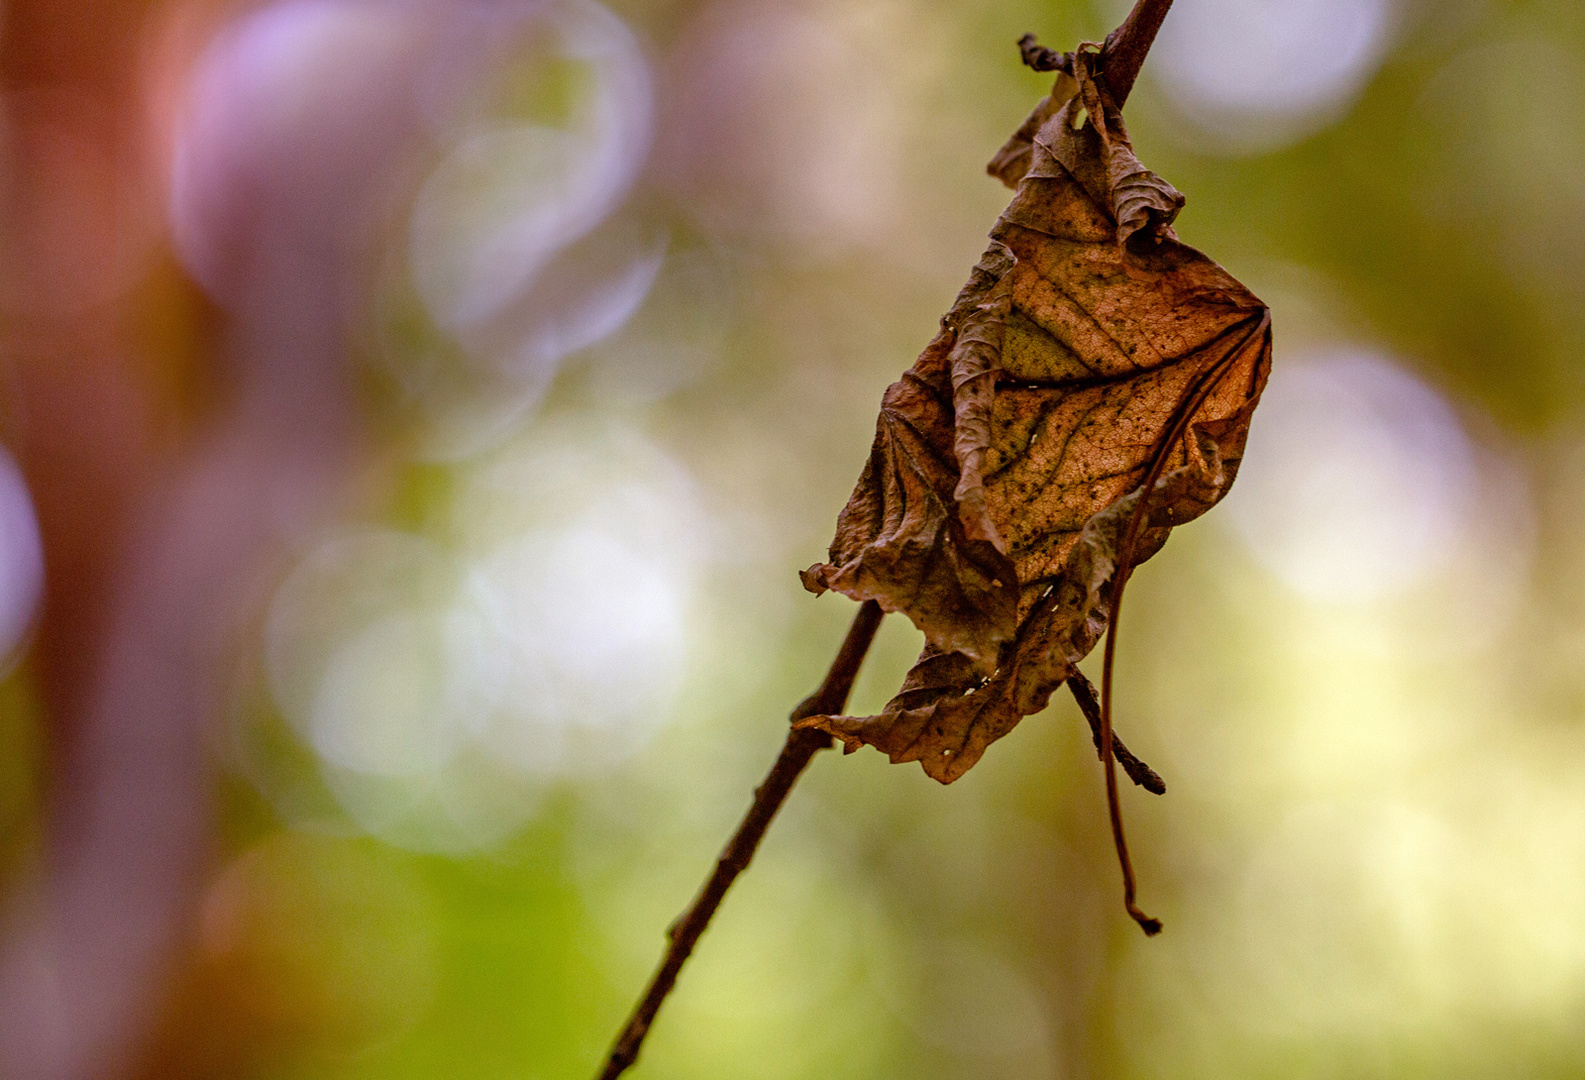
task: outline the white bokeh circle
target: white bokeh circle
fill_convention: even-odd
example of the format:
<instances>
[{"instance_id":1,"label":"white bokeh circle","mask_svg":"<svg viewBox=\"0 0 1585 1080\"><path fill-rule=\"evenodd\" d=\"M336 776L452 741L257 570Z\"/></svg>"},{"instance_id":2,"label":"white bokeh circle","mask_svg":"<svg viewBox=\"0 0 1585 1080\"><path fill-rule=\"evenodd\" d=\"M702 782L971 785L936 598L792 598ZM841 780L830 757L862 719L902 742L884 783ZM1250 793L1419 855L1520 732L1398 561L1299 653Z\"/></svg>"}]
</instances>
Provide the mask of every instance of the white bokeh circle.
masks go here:
<instances>
[{"instance_id":1,"label":"white bokeh circle","mask_svg":"<svg viewBox=\"0 0 1585 1080\"><path fill-rule=\"evenodd\" d=\"M1251 427L1247 452L1226 507L1228 519L1259 562L1295 591L1318 600L1368 601L1398 593L1449 565L1468 532L1477 496L1478 476L1473 448L1456 413L1438 392L1386 358L1362 349L1342 348L1282 359L1275 367Z\"/></svg>"},{"instance_id":2,"label":"white bokeh circle","mask_svg":"<svg viewBox=\"0 0 1585 1080\"><path fill-rule=\"evenodd\" d=\"M0 447L0 669L9 668L14 661L30 629L43 594L44 578L43 545L38 522L27 483L16 463L4 449Z\"/></svg>"},{"instance_id":3,"label":"white bokeh circle","mask_svg":"<svg viewBox=\"0 0 1585 1080\"><path fill-rule=\"evenodd\" d=\"M1163 86L1170 108L1192 123L1202 137L1195 145L1235 153L1273 150L1311 134L1343 113L1379 66L1390 42L1396 19L1395 0L1181 0L1172 9L1153 48L1147 72Z\"/></svg>"}]
</instances>

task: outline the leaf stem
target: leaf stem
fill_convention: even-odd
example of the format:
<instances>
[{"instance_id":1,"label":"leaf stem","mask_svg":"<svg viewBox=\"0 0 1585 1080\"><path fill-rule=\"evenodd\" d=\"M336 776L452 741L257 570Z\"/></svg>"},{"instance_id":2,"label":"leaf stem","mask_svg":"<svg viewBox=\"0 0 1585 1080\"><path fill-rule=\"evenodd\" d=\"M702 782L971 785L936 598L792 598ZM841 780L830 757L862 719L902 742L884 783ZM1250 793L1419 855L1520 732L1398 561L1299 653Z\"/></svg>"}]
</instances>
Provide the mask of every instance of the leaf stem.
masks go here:
<instances>
[{"instance_id":1,"label":"leaf stem","mask_svg":"<svg viewBox=\"0 0 1585 1080\"><path fill-rule=\"evenodd\" d=\"M1185 389L1157 445L1139 491L1139 497L1117 549L1117 558L1110 585L1109 620L1103 664L1100 737L1111 829L1124 880L1125 908L1149 937L1161 931L1161 921L1147 915L1136 905L1136 880L1125 840L1114 763L1115 740L1111 718L1113 698L1112 680L1123 592L1133 568L1133 557L1139 536L1150 514L1150 499L1158 479L1162 476L1174 445L1187 434L1194 416L1240 354L1258 336L1269 335L1270 313L1264 309L1257 320L1228 328L1223 337L1243 328L1246 332L1219 357L1207 364Z\"/></svg>"},{"instance_id":2,"label":"leaf stem","mask_svg":"<svg viewBox=\"0 0 1585 1080\"><path fill-rule=\"evenodd\" d=\"M679 973L734 880L747 867L777 811L814 755L832 745L832 738L822 731L806 729L791 731L774 765L755 793L751 806L719 857L714 870L686 911L668 928L668 947L644 994L613 1045L599 1080L614 1080L634 1063L656 1014L674 986ZM820 687L793 710L790 718L795 722L810 716L841 713L884 613L874 600L862 603L846 636Z\"/></svg>"}]
</instances>

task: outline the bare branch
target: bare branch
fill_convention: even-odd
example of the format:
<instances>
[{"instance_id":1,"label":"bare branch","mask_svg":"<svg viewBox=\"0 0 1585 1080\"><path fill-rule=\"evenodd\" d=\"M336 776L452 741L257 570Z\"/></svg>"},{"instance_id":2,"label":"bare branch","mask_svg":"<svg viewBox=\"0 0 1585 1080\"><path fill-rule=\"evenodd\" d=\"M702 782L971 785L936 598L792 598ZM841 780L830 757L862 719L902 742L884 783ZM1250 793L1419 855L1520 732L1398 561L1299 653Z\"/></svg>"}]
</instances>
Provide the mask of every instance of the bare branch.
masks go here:
<instances>
[{"instance_id":1,"label":"bare branch","mask_svg":"<svg viewBox=\"0 0 1585 1080\"><path fill-rule=\"evenodd\" d=\"M1102 66L1108 89L1119 110L1123 106L1135 82L1154 39L1172 4L1172 0L1137 0L1134 7L1121 25L1108 36L1102 50Z\"/></svg>"},{"instance_id":2,"label":"bare branch","mask_svg":"<svg viewBox=\"0 0 1585 1080\"><path fill-rule=\"evenodd\" d=\"M673 988L680 971L735 878L746 869L773 818L814 754L833 745L830 736L818 730L791 730L775 764L756 791L752 805L717 861L715 869L689 907L668 930L669 945L645 992L614 1045L599 1080L613 1080L633 1064L657 1012ZM861 604L847 635L819 689L792 711L791 719L795 722L809 716L841 713L884 613L875 601Z\"/></svg>"},{"instance_id":3,"label":"bare branch","mask_svg":"<svg viewBox=\"0 0 1585 1080\"><path fill-rule=\"evenodd\" d=\"M1034 33L1027 33L1019 39L1018 44L1023 63L1036 72L1062 71L1071 74L1072 53L1059 53L1047 47L1039 45Z\"/></svg>"},{"instance_id":4,"label":"bare branch","mask_svg":"<svg viewBox=\"0 0 1585 1080\"><path fill-rule=\"evenodd\" d=\"M1091 729L1098 756L1102 750L1101 730L1102 726L1100 705L1095 687L1082 673L1076 671L1067 680L1068 687ZM1154 794L1164 794L1166 790L1165 782L1153 769L1133 754L1113 733L1113 752L1116 760L1128 777L1137 785Z\"/></svg>"}]
</instances>

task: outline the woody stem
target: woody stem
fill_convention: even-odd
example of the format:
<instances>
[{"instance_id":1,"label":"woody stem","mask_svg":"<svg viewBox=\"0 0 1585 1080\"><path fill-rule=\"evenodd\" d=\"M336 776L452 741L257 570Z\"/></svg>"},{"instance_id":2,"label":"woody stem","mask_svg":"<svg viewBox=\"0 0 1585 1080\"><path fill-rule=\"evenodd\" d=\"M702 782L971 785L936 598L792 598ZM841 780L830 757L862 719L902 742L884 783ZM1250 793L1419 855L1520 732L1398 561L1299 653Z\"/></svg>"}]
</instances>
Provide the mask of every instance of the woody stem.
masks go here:
<instances>
[{"instance_id":1,"label":"woody stem","mask_svg":"<svg viewBox=\"0 0 1585 1080\"><path fill-rule=\"evenodd\" d=\"M734 880L748 865L777 811L814 755L833 744L830 735L810 729L791 730L777 760L756 792L749 810L721 854L713 872L686 911L668 930L668 947L645 992L613 1046L599 1080L614 1080L633 1064L659 1008L673 988L680 971ZM863 602L820 687L792 711L793 722L812 716L841 713L884 613L875 601Z\"/></svg>"},{"instance_id":2,"label":"woody stem","mask_svg":"<svg viewBox=\"0 0 1585 1080\"><path fill-rule=\"evenodd\" d=\"M1121 25L1107 37L1102 53L1102 64L1108 89L1119 110L1123 106L1137 78L1146 56L1172 4L1172 0L1137 0L1134 7Z\"/></svg>"}]
</instances>

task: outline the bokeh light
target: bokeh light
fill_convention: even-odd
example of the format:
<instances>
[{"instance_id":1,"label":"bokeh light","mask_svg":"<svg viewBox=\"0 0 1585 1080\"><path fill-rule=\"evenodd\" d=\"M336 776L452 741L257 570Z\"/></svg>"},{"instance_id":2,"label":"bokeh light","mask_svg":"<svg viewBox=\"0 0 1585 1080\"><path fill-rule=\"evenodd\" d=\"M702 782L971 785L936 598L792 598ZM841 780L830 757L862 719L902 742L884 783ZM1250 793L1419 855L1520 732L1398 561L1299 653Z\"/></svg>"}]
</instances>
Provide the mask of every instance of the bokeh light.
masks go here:
<instances>
[{"instance_id":1,"label":"bokeh light","mask_svg":"<svg viewBox=\"0 0 1585 1080\"><path fill-rule=\"evenodd\" d=\"M34 620L41 597L44 580L43 551L37 518L26 480L9 454L0 448L0 664L9 668Z\"/></svg>"},{"instance_id":2,"label":"bokeh light","mask_svg":"<svg viewBox=\"0 0 1585 1080\"><path fill-rule=\"evenodd\" d=\"M1355 98L1385 56L1398 13L1394 0L1196 0L1174 6L1153 53L1153 76L1161 81L1165 101L1195 128L1196 143L1235 152L1268 151L1304 137L1332 122Z\"/></svg>"},{"instance_id":3,"label":"bokeh light","mask_svg":"<svg viewBox=\"0 0 1585 1080\"><path fill-rule=\"evenodd\" d=\"M0 1078L376 1080L589 1076L782 741L789 710L820 682L854 607L801 589L871 446L879 398L936 331L1008 197L983 166L1052 82L1017 63L1021 33L1060 49L1105 38L1128 0L1033 4L727 0L7 0L0 52L0 775ZM945 789L873 752L818 755L682 975L633 1076L696 1078L1555 1078L1585 1074L1585 246L1585 7L1562 0L1177 0L1126 109L1135 151L1189 197L1175 228L1272 304L1276 363L1232 495L1134 574L1115 672L1117 731L1166 781L1168 794L1121 793L1144 905L1167 929L1147 942L1122 914L1102 778L1086 724L1063 697ZM888 619L861 674L852 709L878 710L919 653L919 631Z\"/></svg>"},{"instance_id":4,"label":"bokeh light","mask_svg":"<svg viewBox=\"0 0 1585 1080\"><path fill-rule=\"evenodd\" d=\"M1399 591L1448 565L1474 513L1476 474L1473 451L1451 406L1403 369L1379 357L1345 349L1321 354L1289 355L1270 381L1237 489L1226 512L1259 561L1291 587L1318 600L1370 600Z\"/></svg>"},{"instance_id":5,"label":"bokeh light","mask_svg":"<svg viewBox=\"0 0 1585 1080\"><path fill-rule=\"evenodd\" d=\"M265 668L273 704L324 765L328 784L353 820L395 842L425 850L477 847L496 842L532 813L545 786L561 778L602 774L643 748L668 716L688 665L689 599L710 529L686 472L636 433L619 428L551 429L523 437L479 460L462 474L449 514L449 546L410 532L369 528L328 536L305 556L275 593L266 627ZM439 833L421 824L426 813L445 822Z\"/></svg>"}]
</instances>

